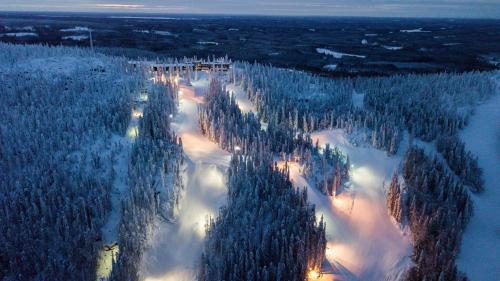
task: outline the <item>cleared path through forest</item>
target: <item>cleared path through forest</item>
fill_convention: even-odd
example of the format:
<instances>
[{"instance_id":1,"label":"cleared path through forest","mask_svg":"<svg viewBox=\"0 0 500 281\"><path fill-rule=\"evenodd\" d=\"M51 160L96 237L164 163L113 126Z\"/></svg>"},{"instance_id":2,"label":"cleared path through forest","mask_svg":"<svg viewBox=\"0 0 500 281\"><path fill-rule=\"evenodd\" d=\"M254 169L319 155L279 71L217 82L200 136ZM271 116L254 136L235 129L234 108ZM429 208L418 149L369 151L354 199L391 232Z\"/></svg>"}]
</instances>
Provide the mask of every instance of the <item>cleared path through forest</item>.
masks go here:
<instances>
[{"instance_id":1,"label":"cleared path through forest","mask_svg":"<svg viewBox=\"0 0 500 281\"><path fill-rule=\"evenodd\" d=\"M142 267L142 274L146 281L195 281L196 265L200 257L205 233L205 222L209 216L216 217L219 208L226 203L227 191L225 173L230 161L230 154L219 148L217 144L204 137L199 129L197 105L203 102L202 96L208 84L208 79L201 75L200 81L192 81L191 87L180 81L179 103L179 112L174 121L173 128L182 139L187 164L185 178L186 189L183 191L179 205L177 220L174 224L162 223L159 228L155 231L150 248L145 252Z\"/></svg>"}]
</instances>

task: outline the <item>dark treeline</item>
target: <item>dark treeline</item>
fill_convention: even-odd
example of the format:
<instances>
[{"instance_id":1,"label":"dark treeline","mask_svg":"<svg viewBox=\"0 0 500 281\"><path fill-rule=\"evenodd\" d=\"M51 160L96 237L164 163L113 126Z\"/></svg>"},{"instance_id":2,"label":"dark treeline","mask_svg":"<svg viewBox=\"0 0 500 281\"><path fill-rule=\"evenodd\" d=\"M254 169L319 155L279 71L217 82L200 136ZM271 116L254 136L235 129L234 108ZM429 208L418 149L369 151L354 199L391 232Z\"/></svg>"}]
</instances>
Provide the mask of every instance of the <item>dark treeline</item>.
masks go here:
<instances>
[{"instance_id":1,"label":"dark treeline","mask_svg":"<svg viewBox=\"0 0 500 281\"><path fill-rule=\"evenodd\" d=\"M148 243L148 238L151 233L157 219L169 221L173 220L173 210L177 206L179 198L179 192L183 187L181 175L181 168L183 164L183 156L182 143L171 129L170 118L176 111L176 92L171 85L154 84L148 94L148 103L144 110L144 114L139 126L139 135L133 146L129 166L129 192L122 203L119 230L119 254L111 275L111 280L130 281L140 280L140 274L139 269L143 252Z\"/></svg>"},{"instance_id":2,"label":"dark treeline","mask_svg":"<svg viewBox=\"0 0 500 281\"><path fill-rule=\"evenodd\" d=\"M461 179L464 184L469 186L474 192L479 192L483 190L482 170L478 165L477 157L473 156L470 151L466 151L464 143L456 136L446 137L448 136L439 136L436 141L437 151L441 153L452 171Z\"/></svg>"},{"instance_id":3,"label":"dark treeline","mask_svg":"<svg viewBox=\"0 0 500 281\"><path fill-rule=\"evenodd\" d=\"M325 234L325 225L321 219L319 223L316 222L314 206L307 204L307 191L294 189L286 171L279 171L272 163L272 155L262 150L254 150L250 156L234 155L228 173L228 205L220 210L217 220L210 220L207 226L207 237L202 256L198 279L203 281L234 280L259 281L282 280L304 281L309 270L319 271L325 256L326 239Z\"/></svg>"},{"instance_id":4,"label":"dark treeline","mask_svg":"<svg viewBox=\"0 0 500 281\"><path fill-rule=\"evenodd\" d=\"M231 151L240 150L244 153L256 145L269 147L272 152L281 156L281 160L298 162L305 165L304 173L324 194L335 195L341 184L348 179L349 159L338 148L327 146L321 153L318 144L314 145L308 133L296 132L292 127L282 123L275 124L274 122L269 123L266 130L262 130L260 122L253 113L243 114L240 110L234 97L228 94L220 81L213 79L205 96L205 104L199 107L199 121L202 133L212 140L217 142L221 148Z\"/></svg>"},{"instance_id":5,"label":"dark treeline","mask_svg":"<svg viewBox=\"0 0 500 281\"><path fill-rule=\"evenodd\" d=\"M432 158L426 155L421 148L411 147L407 152L405 156L402 175L404 180L404 184L399 183L397 175L394 176L388 190L387 203L391 215L400 223L408 224L411 231L414 244L412 259L415 264L406 274L404 280L410 281L425 280L452 281L461 280L468 280L465 276L457 271L455 260L458 253L463 232L472 214L472 202L467 191L436 157Z\"/></svg>"},{"instance_id":6,"label":"dark treeline","mask_svg":"<svg viewBox=\"0 0 500 281\"><path fill-rule=\"evenodd\" d=\"M0 44L0 109L2 113L0 133L0 280L91 280L95 278L101 228L110 209L110 192L114 176L112 164L120 148L109 144L113 134L124 135L130 116L131 95L139 88L142 82L140 75L133 73L124 60L93 54L86 50L59 47L25 46ZM63 61L69 58L80 63L75 65L61 63L61 69L52 68L48 63L55 58Z\"/></svg>"}]
</instances>

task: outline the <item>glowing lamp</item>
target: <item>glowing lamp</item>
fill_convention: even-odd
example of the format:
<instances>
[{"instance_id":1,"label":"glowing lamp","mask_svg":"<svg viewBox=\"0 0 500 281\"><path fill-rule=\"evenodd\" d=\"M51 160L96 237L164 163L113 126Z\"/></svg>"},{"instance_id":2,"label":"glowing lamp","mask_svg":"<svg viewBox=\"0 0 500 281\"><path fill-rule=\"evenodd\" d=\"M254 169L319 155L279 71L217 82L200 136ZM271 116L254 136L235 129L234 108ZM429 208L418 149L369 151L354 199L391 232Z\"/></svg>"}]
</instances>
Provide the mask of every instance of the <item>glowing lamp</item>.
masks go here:
<instances>
[{"instance_id":1,"label":"glowing lamp","mask_svg":"<svg viewBox=\"0 0 500 281\"><path fill-rule=\"evenodd\" d=\"M320 278L320 273L318 271L314 270L310 270L308 273L308 280L316 280Z\"/></svg>"}]
</instances>

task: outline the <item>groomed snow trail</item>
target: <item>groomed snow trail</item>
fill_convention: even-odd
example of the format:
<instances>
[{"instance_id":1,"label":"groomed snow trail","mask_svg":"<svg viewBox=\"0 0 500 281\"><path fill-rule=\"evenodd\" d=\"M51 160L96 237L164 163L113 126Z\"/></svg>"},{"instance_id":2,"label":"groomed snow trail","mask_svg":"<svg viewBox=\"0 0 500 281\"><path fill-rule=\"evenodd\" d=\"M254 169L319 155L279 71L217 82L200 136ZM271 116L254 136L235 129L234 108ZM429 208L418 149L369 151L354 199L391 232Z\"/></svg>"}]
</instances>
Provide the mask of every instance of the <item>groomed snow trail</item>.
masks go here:
<instances>
[{"instance_id":1,"label":"groomed snow trail","mask_svg":"<svg viewBox=\"0 0 500 281\"><path fill-rule=\"evenodd\" d=\"M197 108L198 104L203 102L202 95L209 82L205 77L200 80L192 82L192 86L181 85L179 96L180 103L179 108L179 113L175 119L173 127L177 134L181 137L186 158L187 168L185 180L186 188L181 197L176 223L162 223L154 233L151 245L144 254L141 274L146 281L190 281L195 280L196 266L201 254L205 229L205 222L209 216L214 217L218 214L218 210L226 201L227 191L225 173L230 161L230 154L218 147L216 143L212 142L201 134L198 123L198 113Z\"/></svg>"},{"instance_id":2,"label":"groomed snow trail","mask_svg":"<svg viewBox=\"0 0 500 281\"><path fill-rule=\"evenodd\" d=\"M300 187L307 187L309 201L316 206L316 213L318 220L322 215L326 223L327 244L326 257L332 267L331 269L323 268L325 272L330 273L324 275L321 280L387 280L392 280L411 265L410 256L412 248L409 237L404 235L388 214L385 202L385 191L383 187L389 185L393 172L397 169L401 159L401 155L390 157L386 156L384 152L373 148L357 147L352 146L347 140L343 130L328 130L317 132L312 134L313 141L317 139L322 147L327 143L338 146L341 150L348 154L352 163L350 188L345 190L334 199L324 195L314 187L310 187L307 181L301 174L299 165L295 163L290 163L290 176L295 186Z\"/></svg>"},{"instance_id":3,"label":"groomed snow trail","mask_svg":"<svg viewBox=\"0 0 500 281\"><path fill-rule=\"evenodd\" d=\"M500 90L496 94L475 109L475 114L471 117L468 125L460 134L461 139L465 142L465 147L478 157L479 165L482 169L485 182L483 194L472 194L474 205L474 214L465 231L460 252L457 261L459 270L464 271L471 280L498 280L500 273L500 220L498 215L500 211L500 186L499 182L500 168Z\"/></svg>"}]
</instances>

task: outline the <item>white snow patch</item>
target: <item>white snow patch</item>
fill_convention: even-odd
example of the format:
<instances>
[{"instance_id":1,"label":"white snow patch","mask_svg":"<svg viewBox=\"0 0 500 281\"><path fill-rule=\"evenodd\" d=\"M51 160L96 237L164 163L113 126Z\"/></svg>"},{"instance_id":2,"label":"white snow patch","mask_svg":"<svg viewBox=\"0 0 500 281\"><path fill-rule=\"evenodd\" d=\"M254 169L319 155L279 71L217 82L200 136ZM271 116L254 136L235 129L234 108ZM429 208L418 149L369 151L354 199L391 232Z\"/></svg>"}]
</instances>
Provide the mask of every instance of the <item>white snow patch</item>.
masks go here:
<instances>
[{"instance_id":1,"label":"white snow patch","mask_svg":"<svg viewBox=\"0 0 500 281\"><path fill-rule=\"evenodd\" d=\"M62 29L59 31L64 32L89 32L90 29L88 27L76 26L75 27L66 29Z\"/></svg>"},{"instance_id":2,"label":"white snow patch","mask_svg":"<svg viewBox=\"0 0 500 281\"><path fill-rule=\"evenodd\" d=\"M382 47L388 50L401 50L404 48L401 46L392 46L382 45Z\"/></svg>"},{"instance_id":3,"label":"white snow patch","mask_svg":"<svg viewBox=\"0 0 500 281\"><path fill-rule=\"evenodd\" d=\"M9 37L37 37L38 35L38 34L31 32L9 32L9 33L2 34Z\"/></svg>"},{"instance_id":4,"label":"white snow patch","mask_svg":"<svg viewBox=\"0 0 500 281\"><path fill-rule=\"evenodd\" d=\"M165 36L173 36L173 34L171 32L167 31L158 31L156 30L152 32L156 33L154 34Z\"/></svg>"},{"instance_id":5,"label":"white snow patch","mask_svg":"<svg viewBox=\"0 0 500 281\"><path fill-rule=\"evenodd\" d=\"M344 56L360 58L366 58L366 56L362 55L351 54L338 52L323 48L316 48L317 53L321 54L330 55L334 57L335 58L340 59L344 57Z\"/></svg>"},{"instance_id":6,"label":"white snow patch","mask_svg":"<svg viewBox=\"0 0 500 281\"><path fill-rule=\"evenodd\" d=\"M313 28L310 28L309 31L314 32L317 30Z\"/></svg>"},{"instance_id":7,"label":"white snow patch","mask_svg":"<svg viewBox=\"0 0 500 281\"><path fill-rule=\"evenodd\" d=\"M237 28L229 28L228 31L239 31L239 29Z\"/></svg>"},{"instance_id":8,"label":"white snow patch","mask_svg":"<svg viewBox=\"0 0 500 281\"><path fill-rule=\"evenodd\" d=\"M30 32L34 32L36 31L34 27L32 26L26 26L22 27L16 28L16 30L26 31Z\"/></svg>"},{"instance_id":9,"label":"white snow patch","mask_svg":"<svg viewBox=\"0 0 500 281\"><path fill-rule=\"evenodd\" d=\"M148 30L133 30L133 32L139 33L143 33L148 34L151 32Z\"/></svg>"},{"instance_id":10,"label":"white snow patch","mask_svg":"<svg viewBox=\"0 0 500 281\"><path fill-rule=\"evenodd\" d=\"M214 45L216 46L220 44L218 42L208 41L198 41L197 44L202 45Z\"/></svg>"},{"instance_id":11,"label":"white snow patch","mask_svg":"<svg viewBox=\"0 0 500 281\"><path fill-rule=\"evenodd\" d=\"M71 36L65 36L61 38L64 40L69 40L80 41L87 40L89 37L86 35L73 35Z\"/></svg>"},{"instance_id":12,"label":"white snow patch","mask_svg":"<svg viewBox=\"0 0 500 281\"><path fill-rule=\"evenodd\" d=\"M368 44L368 41L366 39L362 39L361 43L364 45Z\"/></svg>"},{"instance_id":13,"label":"white snow patch","mask_svg":"<svg viewBox=\"0 0 500 281\"><path fill-rule=\"evenodd\" d=\"M422 29L424 28L418 28L416 29L410 29L400 30L400 32L405 33L427 33L432 31L426 31Z\"/></svg>"},{"instance_id":14,"label":"white snow patch","mask_svg":"<svg viewBox=\"0 0 500 281\"><path fill-rule=\"evenodd\" d=\"M468 125L460 134L461 139L465 142L465 147L478 157L479 165L483 171L485 192L471 195L474 202L474 214L466 228L457 262L458 268L466 273L471 280L497 280L500 275L500 268L497 264L500 260L500 220L498 216L500 212L500 188L498 179L500 172L500 91L475 109L475 114L471 117Z\"/></svg>"},{"instance_id":15,"label":"white snow patch","mask_svg":"<svg viewBox=\"0 0 500 281\"><path fill-rule=\"evenodd\" d=\"M323 70L324 69L328 71L335 71L337 68L337 64L331 64L323 66Z\"/></svg>"},{"instance_id":16,"label":"white snow patch","mask_svg":"<svg viewBox=\"0 0 500 281\"><path fill-rule=\"evenodd\" d=\"M233 84L227 84L226 86L226 90L230 95L234 95L239 108L242 112L243 113L247 113L252 112L256 115L256 109L252 102L250 101L247 95L241 87Z\"/></svg>"}]
</instances>

